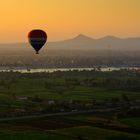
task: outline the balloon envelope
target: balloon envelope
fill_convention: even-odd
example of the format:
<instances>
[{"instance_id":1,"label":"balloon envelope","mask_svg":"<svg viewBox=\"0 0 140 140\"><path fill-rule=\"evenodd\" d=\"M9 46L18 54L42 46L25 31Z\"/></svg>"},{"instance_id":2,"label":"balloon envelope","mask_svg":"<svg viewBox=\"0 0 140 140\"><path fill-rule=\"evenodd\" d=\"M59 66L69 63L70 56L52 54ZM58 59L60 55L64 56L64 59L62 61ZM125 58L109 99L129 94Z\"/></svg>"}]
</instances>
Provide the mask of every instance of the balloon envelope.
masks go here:
<instances>
[{"instance_id":1,"label":"balloon envelope","mask_svg":"<svg viewBox=\"0 0 140 140\"><path fill-rule=\"evenodd\" d=\"M33 30L29 32L28 37L29 42L31 45L35 50L38 55L39 50L43 47L47 40L47 36L46 32L42 30L36 29L37 30Z\"/></svg>"}]
</instances>

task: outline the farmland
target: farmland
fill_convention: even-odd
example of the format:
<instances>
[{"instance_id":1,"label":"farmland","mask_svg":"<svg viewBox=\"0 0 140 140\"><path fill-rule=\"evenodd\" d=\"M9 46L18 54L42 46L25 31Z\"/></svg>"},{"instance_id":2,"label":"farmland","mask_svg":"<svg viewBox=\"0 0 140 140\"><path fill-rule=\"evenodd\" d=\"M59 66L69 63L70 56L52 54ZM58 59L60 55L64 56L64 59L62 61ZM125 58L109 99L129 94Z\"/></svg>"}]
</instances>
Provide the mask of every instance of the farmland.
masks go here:
<instances>
[{"instance_id":1,"label":"farmland","mask_svg":"<svg viewBox=\"0 0 140 140\"><path fill-rule=\"evenodd\" d=\"M59 71L52 73L31 73L7 72L1 72L0 75L0 139L5 140L13 140L20 139L27 140L31 139L38 140L48 139L53 140L57 139L66 140L90 140L94 139L99 140L135 140L140 139L139 133L140 131L139 123L140 121L139 117L140 103L140 74L138 70L126 70L103 72L99 70L85 71L79 71L71 71L63 72Z\"/></svg>"}]
</instances>

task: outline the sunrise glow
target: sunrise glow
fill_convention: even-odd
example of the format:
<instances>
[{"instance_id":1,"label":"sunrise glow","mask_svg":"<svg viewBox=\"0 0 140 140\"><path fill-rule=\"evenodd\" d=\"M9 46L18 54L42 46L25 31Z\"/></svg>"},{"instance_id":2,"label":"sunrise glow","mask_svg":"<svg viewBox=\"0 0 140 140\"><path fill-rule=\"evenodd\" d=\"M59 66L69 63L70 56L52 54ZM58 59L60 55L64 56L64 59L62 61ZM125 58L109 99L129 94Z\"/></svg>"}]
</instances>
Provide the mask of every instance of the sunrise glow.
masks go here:
<instances>
[{"instance_id":1,"label":"sunrise glow","mask_svg":"<svg viewBox=\"0 0 140 140\"><path fill-rule=\"evenodd\" d=\"M36 28L40 28L46 30L49 36L49 41L61 40L73 37L80 33L88 35L94 38L101 37L107 35L113 35L121 37L140 36L140 0L26 0L22 1L18 0L5 0L0 2L0 43L7 42L22 42L26 41L27 33L32 29Z\"/></svg>"}]
</instances>

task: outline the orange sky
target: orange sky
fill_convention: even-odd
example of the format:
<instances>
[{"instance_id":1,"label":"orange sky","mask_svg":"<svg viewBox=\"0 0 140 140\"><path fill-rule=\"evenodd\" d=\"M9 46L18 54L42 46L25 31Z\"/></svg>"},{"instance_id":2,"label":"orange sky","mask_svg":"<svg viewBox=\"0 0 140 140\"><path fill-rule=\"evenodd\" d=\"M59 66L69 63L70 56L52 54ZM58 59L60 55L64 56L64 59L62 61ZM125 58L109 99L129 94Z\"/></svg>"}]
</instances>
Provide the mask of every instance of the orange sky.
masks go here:
<instances>
[{"instance_id":1,"label":"orange sky","mask_svg":"<svg viewBox=\"0 0 140 140\"><path fill-rule=\"evenodd\" d=\"M1 0L0 5L0 43L9 42L20 42L27 41L27 35L30 30L35 28L39 28L43 29L47 31L49 37L49 41L60 40L73 37L80 33L91 36L91 37L96 38L101 37L107 35L113 35L121 37L140 36L140 0Z\"/></svg>"}]
</instances>

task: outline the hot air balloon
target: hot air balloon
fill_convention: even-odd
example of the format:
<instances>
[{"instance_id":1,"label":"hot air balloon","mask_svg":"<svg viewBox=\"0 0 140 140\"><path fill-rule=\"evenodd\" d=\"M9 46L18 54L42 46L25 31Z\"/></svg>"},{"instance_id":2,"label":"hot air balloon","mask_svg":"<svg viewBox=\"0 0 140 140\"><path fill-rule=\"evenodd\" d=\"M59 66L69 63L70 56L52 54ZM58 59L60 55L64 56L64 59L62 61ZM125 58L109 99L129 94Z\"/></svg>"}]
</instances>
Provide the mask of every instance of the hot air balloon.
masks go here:
<instances>
[{"instance_id":1,"label":"hot air balloon","mask_svg":"<svg viewBox=\"0 0 140 140\"><path fill-rule=\"evenodd\" d=\"M30 31L28 35L28 38L29 42L34 49L35 49L37 55L38 53L39 55L39 50L44 46L47 40L47 35L45 31L39 29L35 29L35 30Z\"/></svg>"}]
</instances>

